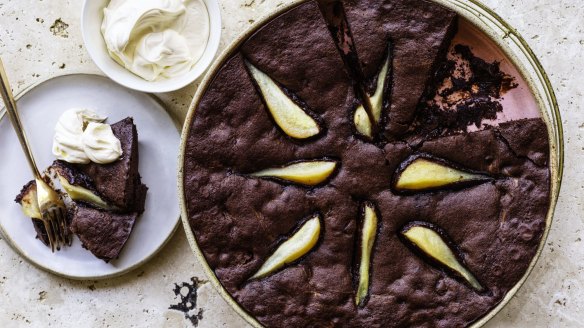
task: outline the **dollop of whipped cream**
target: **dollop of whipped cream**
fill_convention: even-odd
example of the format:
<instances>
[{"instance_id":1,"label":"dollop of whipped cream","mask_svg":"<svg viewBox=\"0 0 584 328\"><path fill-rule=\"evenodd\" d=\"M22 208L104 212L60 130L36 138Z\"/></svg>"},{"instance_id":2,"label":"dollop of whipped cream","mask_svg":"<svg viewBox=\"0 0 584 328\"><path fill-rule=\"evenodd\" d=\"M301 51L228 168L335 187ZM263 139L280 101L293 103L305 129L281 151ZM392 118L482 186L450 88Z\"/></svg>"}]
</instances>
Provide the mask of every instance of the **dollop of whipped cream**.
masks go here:
<instances>
[{"instance_id":1,"label":"dollop of whipped cream","mask_svg":"<svg viewBox=\"0 0 584 328\"><path fill-rule=\"evenodd\" d=\"M206 6L202 0L112 0L104 10L104 17L101 29L109 54L114 60L127 69L146 80L152 81L170 78L182 75L190 71L202 56L207 44L209 36L209 17Z\"/></svg>"},{"instance_id":2,"label":"dollop of whipped cream","mask_svg":"<svg viewBox=\"0 0 584 328\"><path fill-rule=\"evenodd\" d=\"M61 115L55 129L52 151L57 158L71 163L86 164L92 161L99 164L105 164L113 162L119 159L122 154L121 143L115 136L109 125L102 123L107 119L92 111L85 109L74 108L66 111Z\"/></svg>"},{"instance_id":3,"label":"dollop of whipped cream","mask_svg":"<svg viewBox=\"0 0 584 328\"><path fill-rule=\"evenodd\" d=\"M122 153L120 140L115 137L110 125L101 123L89 122L82 135L83 149L90 161L100 164L107 164L119 159Z\"/></svg>"}]
</instances>

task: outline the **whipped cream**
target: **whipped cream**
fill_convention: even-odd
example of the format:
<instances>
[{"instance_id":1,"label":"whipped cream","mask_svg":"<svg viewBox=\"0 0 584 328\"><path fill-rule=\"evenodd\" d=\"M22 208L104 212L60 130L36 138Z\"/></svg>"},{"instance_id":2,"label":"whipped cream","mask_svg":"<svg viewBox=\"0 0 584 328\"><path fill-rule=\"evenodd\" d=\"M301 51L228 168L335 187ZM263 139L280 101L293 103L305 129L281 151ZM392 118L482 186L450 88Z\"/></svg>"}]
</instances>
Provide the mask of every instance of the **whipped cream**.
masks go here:
<instances>
[{"instance_id":1,"label":"whipped cream","mask_svg":"<svg viewBox=\"0 0 584 328\"><path fill-rule=\"evenodd\" d=\"M86 128L83 132L82 139L84 152L91 161L100 164L105 164L110 163L120 158L122 153L120 141L114 135L111 128L108 124L89 122Z\"/></svg>"},{"instance_id":2,"label":"whipped cream","mask_svg":"<svg viewBox=\"0 0 584 328\"><path fill-rule=\"evenodd\" d=\"M121 145L120 141L114 135L109 125L101 123L107 119L92 111L85 109L74 108L66 111L61 115L55 129L52 152L57 158L71 163L86 164L92 161L96 163L103 164L114 162L120 158L122 154Z\"/></svg>"},{"instance_id":3,"label":"whipped cream","mask_svg":"<svg viewBox=\"0 0 584 328\"><path fill-rule=\"evenodd\" d=\"M206 6L202 0L111 0L109 4L104 10L104 17L101 29L109 54L114 60L127 69L146 80L151 81L166 79L182 75L190 71L202 56L207 44L209 36L209 17Z\"/></svg>"}]
</instances>

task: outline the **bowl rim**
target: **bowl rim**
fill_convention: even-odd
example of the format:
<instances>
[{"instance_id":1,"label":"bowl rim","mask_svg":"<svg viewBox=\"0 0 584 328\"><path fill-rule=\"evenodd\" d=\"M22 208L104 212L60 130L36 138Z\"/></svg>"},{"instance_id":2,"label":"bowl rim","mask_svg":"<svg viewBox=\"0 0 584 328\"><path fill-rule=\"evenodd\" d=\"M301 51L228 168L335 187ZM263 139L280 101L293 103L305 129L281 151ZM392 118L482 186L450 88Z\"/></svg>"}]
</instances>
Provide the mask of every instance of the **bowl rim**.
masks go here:
<instances>
[{"instance_id":1,"label":"bowl rim","mask_svg":"<svg viewBox=\"0 0 584 328\"><path fill-rule=\"evenodd\" d=\"M98 57L99 48L95 44L103 41L103 37L100 32L100 38L91 38L87 17L90 13L88 8L90 3L95 3L96 0L84 0L81 11L81 32L84 45L93 62L103 74L115 82L125 87L138 91L150 93L162 93L175 91L187 86L205 74L207 70L213 63L218 52L221 39L222 29L222 20L221 11L218 0L200 0L205 4L209 17L209 35L206 47L200 59L188 73L169 79L157 81L150 81L144 80L116 62L107 54L105 62ZM109 67L109 60L119 66L119 73L115 73ZM112 0L102 0L105 7Z\"/></svg>"},{"instance_id":2,"label":"bowl rim","mask_svg":"<svg viewBox=\"0 0 584 328\"><path fill-rule=\"evenodd\" d=\"M536 101L541 117L546 124L550 141L550 202L546 220L546 227L534 256L531 260L528 268L520 279L497 305L475 321L470 327L477 328L483 326L500 312L523 285L533 270L544 248L552 223L563 175L564 151L563 128L556 96L548 76L538 58L523 37L509 24L491 9L477 0L430 0L455 12L489 37L503 52L525 80ZM249 324L254 327L264 327L234 299L221 283L209 265L197 242L189 223L184 187L184 158L188 137L191 131L191 124L195 117L198 105L220 68L243 43L272 19L302 4L314 0L294 0L264 15L244 31L224 49L206 73L189 107L182 129L178 160L177 184L182 220L187 239L194 254L214 288L233 309Z\"/></svg>"}]
</instances>

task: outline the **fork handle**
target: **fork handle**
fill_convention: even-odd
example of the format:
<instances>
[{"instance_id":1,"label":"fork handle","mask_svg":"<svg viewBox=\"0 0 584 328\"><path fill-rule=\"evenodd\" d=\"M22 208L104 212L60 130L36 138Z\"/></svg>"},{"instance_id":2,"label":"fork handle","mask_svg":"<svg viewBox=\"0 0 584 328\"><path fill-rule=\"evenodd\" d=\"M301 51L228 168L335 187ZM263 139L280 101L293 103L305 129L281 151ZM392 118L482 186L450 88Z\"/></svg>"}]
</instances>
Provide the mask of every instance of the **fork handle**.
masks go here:
<instances>
[{"instance_id":1,"label":"fork handle","mask_svg":"<svg viewBox=\"0 0 584 328\"><path fill-rule=\"evenodd\" d=\"M27 138L18 113L16 103L13 96L4 66L0 57L0 93L4 101L9 118L16 133L29 165L36 179L41 177L30 148Z\"/></svg>"}]
</instances>

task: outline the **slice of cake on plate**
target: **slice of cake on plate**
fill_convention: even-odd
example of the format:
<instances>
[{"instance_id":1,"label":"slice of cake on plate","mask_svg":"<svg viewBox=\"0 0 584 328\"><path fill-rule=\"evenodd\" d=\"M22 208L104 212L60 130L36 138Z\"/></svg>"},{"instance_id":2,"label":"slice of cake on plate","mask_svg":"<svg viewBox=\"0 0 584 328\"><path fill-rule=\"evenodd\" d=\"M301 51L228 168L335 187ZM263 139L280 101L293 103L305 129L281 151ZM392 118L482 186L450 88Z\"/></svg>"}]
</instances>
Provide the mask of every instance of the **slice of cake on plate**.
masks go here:
<instances>
[{"instance_id":1,"label":"slice of cake on plate","mask_svg":"<svg viewBox=\"0 0 584 328\"><path fill-rule=\"evenodd\" d=\"M63 160L57 160L45 171L54 184L60 188L68 208L68 219L71 231L77 235L81 241L83 246L92 252L95 256L108 262L118 257L129 237L137 219L144 211L145 201L148 188L142 183L138 169L139 163L138 140L137 130L132 118L128 117L112 125L111 129L115 137L120 141L122 152L121 158L107 164L100 164L92 162L87 164L69 163ZM39 239L48 245L43 223L39 220L40 216L36 202L36 188L33 181L27 184L16 198L16 202L21 204L24 214L33 219L33 223Z\"/></svg>"}]
</instances>

